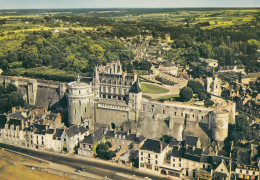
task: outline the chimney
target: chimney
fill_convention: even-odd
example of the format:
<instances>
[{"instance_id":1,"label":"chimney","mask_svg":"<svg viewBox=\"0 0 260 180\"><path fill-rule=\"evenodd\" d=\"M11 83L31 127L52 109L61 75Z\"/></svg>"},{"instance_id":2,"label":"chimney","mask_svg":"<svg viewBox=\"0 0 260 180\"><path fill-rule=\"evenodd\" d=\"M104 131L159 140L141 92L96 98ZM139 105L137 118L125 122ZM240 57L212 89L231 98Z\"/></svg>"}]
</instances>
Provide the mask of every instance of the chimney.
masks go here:
<instances>
[{"instance_id":1,"label":"chimney","mask_svg":"<svg viewBox=\"0 0 260 180\"><path fill-rule=\"evenodd\" d=\"M178 147L178 151L179 151L181 147L180 143L177 147Z\"/></svg>"},{"instance_id":2,"label":"chimney","mask_svg":"<svg viewBox=\"0 0 260 180\"><path fill-rule=\"evenodd\" d=\"M56 126L54 129L54 134L56 134Z\"/></svg>"},{"instance_id":3,"label":"chimney","mask_svg":"<svg viewBox=\"0 0 260 180\"><path fill-rule=\"evenodd\" d=\"M162 152L162 146L163 146L162 142L160 142L160 152Z\"/></svg>"},{"instance_id":4,"label":"chimney","mask_svg":"<svg viewBox=\"0 0 260 180\"><path fill-rule=\"evenodd\" d=\"M12 113L15 113L16 111L16 107L12 107Z\"/></svg>"},{"instance_id":5,"label":"chimney","mask_svg":"<svg viewBox=\"0 0 260 180\"><path fill-rule=\"evenodd\" d=\"M25 129L24 128L24 120L21 120L21 130Z\"/></svg>"},{"instance_id":6,"label":"chimney","mask_svg":"<svg viewBox=\"0 0 260 180\"><path fill-rule=\"evenodd\" d=\"M192 150L195 151L195 146L192 146Z\"/></svg>"},{"instance_id":7,"label":"chimney","mask_svg":"<svg viewBox=\"0 0 260 180\"><path fill-rule=\"evenodd\" d=\"M47 132L48 128L48 125L45 125L45 129Z\"/></svg>"},{"instance_id":8,"label":"chimney","mask_svg":"<svg viewBox=\"0 0 260 180\"><path fill-rule=\"evenodd\" d=\"M127 135L129 135L129 129L127 132Z\"/></svg>"}]
</instances>

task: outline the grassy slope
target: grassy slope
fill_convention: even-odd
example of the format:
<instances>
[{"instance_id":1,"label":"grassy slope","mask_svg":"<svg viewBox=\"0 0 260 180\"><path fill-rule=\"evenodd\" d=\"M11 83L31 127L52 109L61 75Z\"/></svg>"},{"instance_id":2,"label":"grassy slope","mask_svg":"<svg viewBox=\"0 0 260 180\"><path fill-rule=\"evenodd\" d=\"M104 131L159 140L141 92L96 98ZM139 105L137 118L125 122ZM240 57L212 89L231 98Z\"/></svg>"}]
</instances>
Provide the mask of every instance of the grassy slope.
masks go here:
<instances>
[{"instance_id":1,"label":"grassy slope","mask_svg":"<svg viewBox=\"0 0 260 180\"><path fill-rule=\"evenodd\" d=\"M7 152L2 150L0 150L0 179L3 180L36 180L34 179L40 180L44 180L48 179L53 180L64 180L68 178L52 175L48 173L34 170L30 170L29 168L19 164L15 164L21 162L30 162L34 163L34 161L28 160L24 158L18 156Z\"/></svg>"},{"instance_id":2,"label":"grassy slope","mask_svg":"<svg viewBox=\"0 0 260 180\"><path fill-rule=\"evenodd\" d=\"M145 83L141 83L141 89L143 93L146 93L157 94L169 92L170 91L166 89L155 85Z\"/></svg>"}]
</instances>

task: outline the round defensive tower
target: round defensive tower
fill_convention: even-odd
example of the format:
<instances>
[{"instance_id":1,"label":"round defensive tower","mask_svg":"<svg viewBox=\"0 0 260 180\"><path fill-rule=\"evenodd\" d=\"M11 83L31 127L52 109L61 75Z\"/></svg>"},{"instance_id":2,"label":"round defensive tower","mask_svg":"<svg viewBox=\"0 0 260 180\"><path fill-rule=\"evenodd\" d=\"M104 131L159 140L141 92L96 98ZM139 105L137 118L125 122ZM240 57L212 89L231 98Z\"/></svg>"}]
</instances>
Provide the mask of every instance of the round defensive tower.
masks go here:
<instances>
[{"instance_id":1,"label":"round defensive tower","mask_svg":"<svg viewBox=\"0 0 260 180\"><path fill-rule=\"evenodd\" d=\"M217 110L213 112L213 122L211 128L212 134L212 138L217 141L224 141L226 137L227 139L228 133L228 127L229 111L225 110Z\"/></svg>"},{"instance_id":2,"label":"round defensive tower","mask_svg":"<svg viewBox=\"0 0 260 180\"><path fill-rule=\"evenodd\" d=\"M92 116L93 112L93 96L92 89L91 85L83 82L80 82L80 78L78 76L77 80L68 84L68 89L66 95L67 95L68 103L68 118L69 124L82 124L89 120Z\"/></svg>"}]
</instances>

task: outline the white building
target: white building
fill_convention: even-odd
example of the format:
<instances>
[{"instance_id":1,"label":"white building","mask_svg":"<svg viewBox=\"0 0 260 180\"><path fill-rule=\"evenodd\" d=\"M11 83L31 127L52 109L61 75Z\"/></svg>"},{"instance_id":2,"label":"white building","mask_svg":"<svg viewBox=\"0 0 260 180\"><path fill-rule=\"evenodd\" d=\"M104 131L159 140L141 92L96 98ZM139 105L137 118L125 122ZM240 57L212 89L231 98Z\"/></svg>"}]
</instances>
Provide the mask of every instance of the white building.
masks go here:
<instances>
[{"instance_id":1,"label":"white building","mask_svg":"<svg viewBox=\"0 0 260 180\"><path fill-rule=\"evenodd\" d=\"M88 130L84 127L82 126L78 127L77 125L73 125L68 129L63 132L61 136L61 144L63 145L64 151L71 152L73 152L75 147L78 146L79 142L83 140L85 135L88 135Z\"/></svg>"},{"instance_id":2,"label":"white building","mask_svg":"<svg viewBox=\"0 0 260 180\"><path fill-rule=\"evenodd\" d=\"M168 150L168 144L162 142L158 140L151 139L147 139L142 146L139 151L139 169L141 170L159 173L159 168L162 164L164 162L165 156Z\"/></svg>"}]
</instances>

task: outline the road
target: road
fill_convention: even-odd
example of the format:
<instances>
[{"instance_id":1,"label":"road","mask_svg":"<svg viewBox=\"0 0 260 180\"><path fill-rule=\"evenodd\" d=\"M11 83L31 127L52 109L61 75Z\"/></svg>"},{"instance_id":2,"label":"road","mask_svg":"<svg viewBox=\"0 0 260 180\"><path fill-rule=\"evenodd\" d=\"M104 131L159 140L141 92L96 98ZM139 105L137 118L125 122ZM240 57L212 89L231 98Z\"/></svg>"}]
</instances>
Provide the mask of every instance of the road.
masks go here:
<instances>
[{"instance_id":1,"label":"road","mask_svg":"<svg viewBox=\"0 0 260 180\"><path fill-rule=\"evenodd\" d=\"M162 180L163 178L155 175L151 175L134 169L122 167L113 166L112 164L104 163L98 161L94 161L86 159L81 159L73 158L61 155L44 152L16 146L8 144L0 143L0 147L8 149L28 155L45 160L55 163L65 165L74 168L85 168L88 173L91 173L96 175L105 177L106 176L109 178L116 180L128 179L134 179L134 177L132 178L132 174L133 174L140 177L148 177L154 180ZM126 175L127 176L122 176L122 175Z\"/></svg>"}]
</instances>

